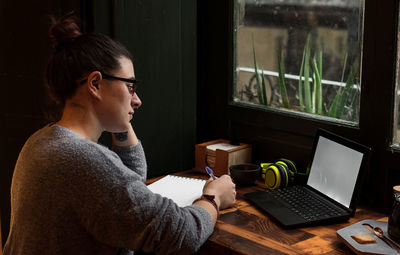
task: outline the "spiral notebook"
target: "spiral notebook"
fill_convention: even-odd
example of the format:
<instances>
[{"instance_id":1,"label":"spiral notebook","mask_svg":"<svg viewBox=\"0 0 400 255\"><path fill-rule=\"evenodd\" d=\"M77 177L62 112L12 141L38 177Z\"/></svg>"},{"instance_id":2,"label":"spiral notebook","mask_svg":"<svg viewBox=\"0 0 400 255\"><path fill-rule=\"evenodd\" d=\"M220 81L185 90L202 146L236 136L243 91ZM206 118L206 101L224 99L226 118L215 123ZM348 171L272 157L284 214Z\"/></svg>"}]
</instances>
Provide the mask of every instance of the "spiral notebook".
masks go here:
<instances>
[{"instance_id":1,"label":"spiral notebook","mask_svg":"<svg viewBox=\"0 0 400 255\"><path fill-rule=\"evenodd\" d=\"M148 184L148 188L154 193L160 194L161 196L169 198L173 200L177 204L181 207L188 206L192 204L194 200L198 198L202 195L202 191L206 181L201 179L191 178L179 176L172 175L168 175L149 185Z\"/></svg>"}]
</instances>

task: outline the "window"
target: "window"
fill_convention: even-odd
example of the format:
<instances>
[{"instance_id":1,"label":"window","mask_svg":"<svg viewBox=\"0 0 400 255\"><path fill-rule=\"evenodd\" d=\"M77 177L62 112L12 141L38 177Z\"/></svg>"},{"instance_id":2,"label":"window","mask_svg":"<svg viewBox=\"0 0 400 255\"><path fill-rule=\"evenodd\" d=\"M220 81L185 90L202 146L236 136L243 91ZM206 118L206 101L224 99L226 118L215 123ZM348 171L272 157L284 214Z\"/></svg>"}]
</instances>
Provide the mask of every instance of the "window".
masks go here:
<instances>
[{"instance_id":1,"label":"window","mask_svg":"<svg viewBox=\"0 0 400 255\"><path fill-rule=\"evenodd\" d=\"M396 84L394 98L394 107L393 130L393 144L397 147L399 147L400 143L400 122L399 124L400 116L400 101L399 103L400 97L400 84L399 86L400 78L400 70L399 65L400 65L399 61L400 55L399 48L400 50L400 39L399 41L400 33L400 28L398 25L397 42L397 49L398 49L396 61Z\"/></svg>"},{"instance_id":2,"label":"window","mask_svg":"<svg viewBox=\"0 0 400 255\"><path fill-rule=\"evenodd\" d=\"M359 2L358 0L344 1L301 1L317 15L324 9L314 4L323 2L330 11L326 11L318 21L330 24L329 39L324 45L325 49L331 44L339 45L335 39L338 31L332 29L332 18L345 9L328 5L334 3L350 3L355 5L338 17L350 15L353 21L347 24L347 30L358 31L353 43L349 44L349 31L342 41L352 50L352 54L348 49L347 74L353 58L358 55L360 59L358 72L355 76L354 85L362 88L359 92L357 116L353 118L330 118L323 115L301 112L299 101L296 96L298 86L295 79L293 87L287 84L287 92L292 109L283 108L280 97L280 86L275 84L276 94L272 105L265 106L241 96L239 86L248 85L254 73L249 72L247 78L242 79L246 72L238 72L238 67L254 69L254 61L252 57L252 33L246 38L237 38L241 28L251 25L246 20L251 17L248 1L230 0L232 1L198 1L198 93L197 138L199 142L219 138L225 138L232 141L249 143L253 145L252 162L271 162L280 157L290 158L296 162L300 169L304 169L309 162L314 135L317 128L322 128L371 147L370 171L366 178L362 197L372 205L382 204L389 205L392 201L392 186L400 183L400 150L392 146L394 125L392 120L399 115L398 111L394 112L396 65L399 4L397 0ZM271 8L269 15L259 13L252 26L255 31L264 27L287 30L297 34L289 20L301 17L274 16L274 11L289 10L283 4L293 4L295 0L279 1L275 0L261 1L255 2L259 8L266 4L279 3L281 7ZM308 32L289 41L291 33L287 32L281 36L286 75L299 76L301 58ZM256 44L258 35L254 33L256 60L260 70L275 72L274 76L268 77L277 84L279 41L268 41L268 37L262 38L263 43L270 43L268 47L271 63L263 63L266 52ZM334 64L323 62L323 80L340 82L343 65L343 57L338 54L336 59L341 62L336 65L336 71L330 75L327 70ZM238 54L239 40L243 40L251 47L247 49L248 54ZM316 29L303 26L306 30L325 31L329 28L321 26ZM297 53L290 58L286 57L293 48ZM316 43L318 38L313 31L310 36ZM243 62L240 56L247 56L247 62ZM336 46L337 51L346 54L340 47ZM302 10L299 5L290 10L297 10ZM324 97L324 103L329 107L329 101ZM286 47L292 45L299 44L298 48ZM328 55L327 51L323 51L324 60ZM313 51L319 48L311 44ZM346 104L346 110L352 109Z\"/></svg>"},{"instance_id":3,"label":"window","mask_svg":"<svg viewBox=\"0 0 400 255\"><path fill-rule=\"evenodd\" d=\"M235 61L233 98L236 103L289 111L299 114L305 114L310 117L318 115L347 121L357 126L359 118L361 86L360 87L360 70L362 42L362 30L364 6L364 0L345 1L341 0L326 0L322 1L306 0L292 0L288 1L272 0L235 0Z\"/></svg>"}]
</instances>

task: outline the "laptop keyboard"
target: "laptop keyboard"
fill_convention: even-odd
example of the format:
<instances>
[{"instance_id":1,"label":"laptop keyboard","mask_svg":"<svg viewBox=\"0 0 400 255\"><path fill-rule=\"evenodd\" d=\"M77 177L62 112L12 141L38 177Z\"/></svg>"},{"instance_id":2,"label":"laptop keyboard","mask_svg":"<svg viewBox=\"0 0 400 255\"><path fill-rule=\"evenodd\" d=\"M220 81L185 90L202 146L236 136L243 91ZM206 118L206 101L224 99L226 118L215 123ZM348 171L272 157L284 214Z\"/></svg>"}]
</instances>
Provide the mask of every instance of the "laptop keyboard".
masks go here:
<instances>
[{"instance_id":1,"label":"laptop keyboard","mask_svg":"<svg viewBox=\"0 0 400 255\"><path fill-rule=\"evenodd\" d=\"M292 211L308 221L315 221L342 215L341 211L331 207L326 204L322 201L303 189L298 186L294 186L287 188L283 189L269 190L264 191L269 193L276 198L289 204Z\"/></svg>"}]
</instances>

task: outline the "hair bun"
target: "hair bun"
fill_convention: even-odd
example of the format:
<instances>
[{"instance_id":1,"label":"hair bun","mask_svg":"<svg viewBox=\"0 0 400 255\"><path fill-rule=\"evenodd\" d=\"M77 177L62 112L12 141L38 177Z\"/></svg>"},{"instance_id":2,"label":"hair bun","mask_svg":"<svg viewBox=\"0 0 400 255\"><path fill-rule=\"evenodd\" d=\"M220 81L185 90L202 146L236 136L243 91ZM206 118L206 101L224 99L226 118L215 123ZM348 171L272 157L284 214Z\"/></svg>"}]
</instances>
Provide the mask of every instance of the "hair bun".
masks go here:
<instances>
[{"instance_id":1,"label":"hair bun","mask_svg":"<svg viewBox=\"0 0 400 255\"><path fill-rule=\"evenodd\" d=\"M74 14L71 12L57 20L52 17L52 25L49 30L49 35L52 41L53 48L58 48L61 46L71 43L82 34L79 27L77 23L77 18L71 15Z\"/></svg>"}]
</instances>

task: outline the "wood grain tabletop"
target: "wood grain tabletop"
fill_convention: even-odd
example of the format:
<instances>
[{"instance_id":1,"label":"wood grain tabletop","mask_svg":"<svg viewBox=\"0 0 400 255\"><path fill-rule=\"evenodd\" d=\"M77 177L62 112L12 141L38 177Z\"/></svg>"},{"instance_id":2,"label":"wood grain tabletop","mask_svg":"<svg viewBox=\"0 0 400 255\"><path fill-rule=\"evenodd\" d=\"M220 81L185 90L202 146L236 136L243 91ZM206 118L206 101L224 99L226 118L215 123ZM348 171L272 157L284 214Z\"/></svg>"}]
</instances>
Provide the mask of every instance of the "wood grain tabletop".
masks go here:
<instances>
[{"instance_id":1,"label":"wood grain tabletop","mask_svg":"<svg viewBox=\"0 0 400 255\"><path fill-rule=\"evenodd\" d=\"M250 187L237 187L237 198L235 210L225 213L222 211L216 225L213 233L197 254L249 254L253 255L262 254L322 254L326 255L347 254L354 254L337 236L336 231L362 220L367 219L387 221L387 217L384 213L373 210L362 208L357 209L355 216L351 218L348 222L320 226L291 229L284 229L276 222L249 202L244 196L245 193L264 189L255 185ZM207 178L207 176L191 171L187 171L176 174L190 177L203 178Z\"/></svg>"}]
</instances>

